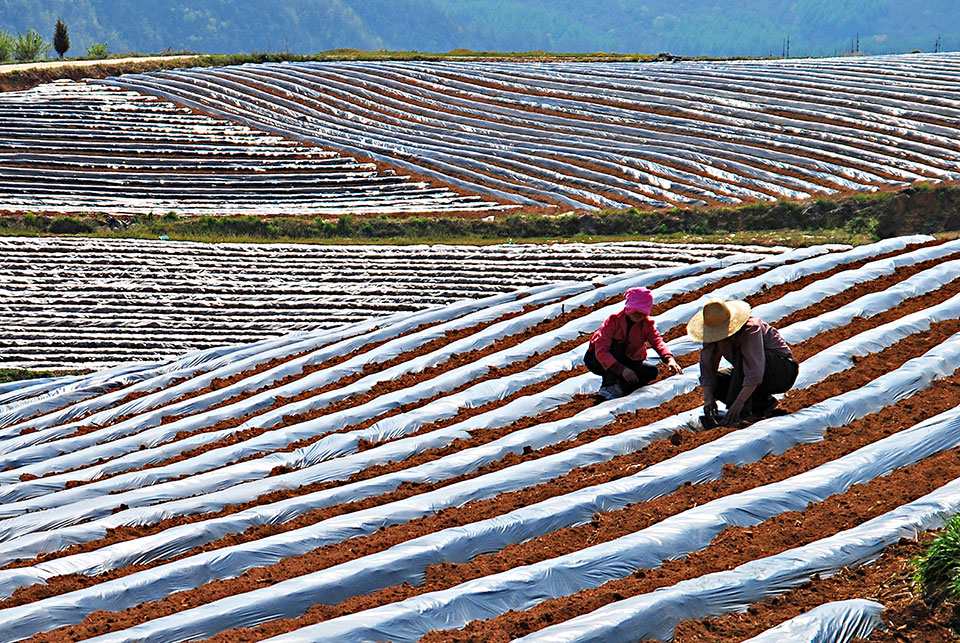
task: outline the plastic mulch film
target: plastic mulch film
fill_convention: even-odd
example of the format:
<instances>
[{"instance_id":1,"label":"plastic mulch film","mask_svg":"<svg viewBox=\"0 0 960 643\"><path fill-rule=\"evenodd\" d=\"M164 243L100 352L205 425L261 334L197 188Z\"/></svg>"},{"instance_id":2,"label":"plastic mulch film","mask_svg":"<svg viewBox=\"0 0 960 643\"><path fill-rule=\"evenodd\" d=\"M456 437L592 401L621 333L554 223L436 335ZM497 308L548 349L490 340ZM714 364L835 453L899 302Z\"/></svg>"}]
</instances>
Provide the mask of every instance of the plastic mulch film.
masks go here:
<instances>
[{"instance_id":1,"label":"plastic mulch film","mask_svg":"<svg viewBox=\"0 0 960 643\"><path fill-rule=\"evenodd\" d=\"M485 417L480 416L416 439L378 447L343 463L333 463L325 469L336 473L321 474L319 470L307 471L281 476L270 478L270 485L299 485L304 480L330 479L330 475L342 476L358 467L408 456L425 448L440 446L475 429L488 427L494 423L534 412L559 393L567 397L583 389L585 379L577 378L543 393L540 399L521 399ZM371 439L384 436L383 430L392 431L389 427L373 428L352 434L333 434L310 446L291 453L278 453L264 458L204 474L201 478L193 478L187 488L190 495L236 485L242 480L251 480L267 475L274 467L283 465L303 468L333 457L343 456L356 451L358 438ZM52 508L83 498L90 500L109 491L121 491L133 483L141 485L196 470L197 462L172 464L169 471L151 470L126 474L116 478L74 489L51 494L37 500L8 505L3 509L8 516L29 509ZM629 404L635 408L648 407L692 389L696 384L696 369L688 369L687 373L646 388L641 393L616 404L618 408ZM152 501L169 501L174 499L173 490L182 487L184 482L174 482L158 487L109 496L101 509L97 509L103 501L85 505L87 510L95 513L125 503L129 506L142 506ZM4 489L9 499L55 490L63 486L65 480L87 474L80 472L73 472L62 476L15 484ZM595 410L602 414L595 417L592 409L566 424L579 430L602 417L609 421L610 417L602 411L608 404ZM857 352L855 339L833 349L846 355ZM847 359L833 360L841 370L850 366ZM40 513L23 518L28 522L42 520ZM97 469L93 473L111 470L109 464ZM569 354L554 359L575 359L577 355ZM138 451L126 459L132 460L142 456ZM209 466L209 461L201 457L200 462ZM395 433L388 433L385 437L397 437ZM293 481L296 476L302 477L300 482Z\"/></svg>"},{"instance_id":2,"label":"plastic mulch film","mask_svg":"<svg viewBox=\"0 0 960 643\"><path fill-rule=\"evenodd\" d=\"M335 641L415 641L431 630L452 628L597 586L704 547L727 526L750 526L786 511L800 511L808 505L960 443L960 411L957 407L848 455L788 479L700 505L630 535L549 560L476 579L454 587L334 619L271 639L276 643ZM571 498L597 494L597 489L585 489L491 519L426 535L371 555L258 590L233 596L93 639L98 643L167 643L204 638L225 630L300 615L314 604L334 604L346 598L404 582L419 583L426 565L462 561L530 537L516 532L535 522L556 524L554 514L571 512ZM841 567L873 559L883 547L916 530L941 525L944 510L960 503L959 482L849 531L788 552L631 599L532 635L529 640L630 641L652 637L667 640L677 622L742 608L807 580L814 573L827 574ZM716 441L739 442L739 449L751 459L788 448L799 435L821 434L827 423L846 423L851 416L863 416L877 404L875 394L903 397L932 371L951 372L960 354L960 333L931 352L884 377L893 389L882 393L873 384L785 418L774 418ZM65 624L46 615L71 609L85 612L146 599L136 574L100 586L0 612L0 627L22 628L23 635ZM673 468L669 460L629 478L600 486L609 489L622 486L618 494L597 502L573 524L588 522L595 513L644 499L627 491L631 480L642 476L654 480L651 470ZM564 627L590 631L590 637L548 638ZM192 572L202 574L228 557L229 549ZM779 425L780 431L764 431L760 424ZM123 601L124 591L137 597Z\"/></svg>"},{"instance_id":3,"label":"plastic mulch film","mask_svg":"<svg viewBox=\"0 0 960 643\"><path fill-rule=\"evenodd\" d=\"M921 262L944 257L960 251L960 243L954 241L906 253L869 263L855 270L843 271L800 290L789 293L774 301L754 307L752 314L772 323L812 303L837 294L853 286L893 273L896 269ZM839 309L829 311L805 321L791 325L784 339L791 344L799 343L831 328L848 323L855 317L869 317L894 307L907 298L919 296L960 277L960 260L954 260L924 271L921 278L911 277L884 290L860 298L852 305L848 304ZM676 351L685 352L699 349L700 343L684 336L672 347Z\"/></svg>"},{"instance_id":4,"label":"plastic mulch film","mask_svg":"<svg viewBox=\"0 0 960 643\"><path fill-rule=\"evenodd\" d=\"M132 393L164 389L175 380L188 377L191 385L202 380L197 374L201 372L226 372L221 376L231 375L236 365L250 362L250 356L272 353L283 354L283 347L303 344L303 350L307 350L311 342L322 343L330 340L318 339L324 332L308 334L303 333L239 346L231 346L220 349L209 349L201 353L209 360L189 359L186 364L183 359L174 361L170 367L122 389L98 395L58 408L56 404L62 404L62 400L48 402L45 406L58 409L45 414L40 408L42 415L36 416L38 409L29 407L18 409L19 413L15 415L7 415L15 424L6 423L6 427L0 431L0 438L18 435L25 429L40 429L66 422L78 416L88 414L107 407L114 406L108 411L101 414L106 417L124 415L129 404L116 404ZM144 397L159 399L158 403L162 403L165 392Z\"/></svg>"},{"instance_id":5,"label":"plastic mulch film","mask_svg":"<svg viewBox=\"0 0 960 643\"><path fill-rule=\"evenodd\" d=\"M419 583L428 564L468 561L475 556L567 526L584 523L596 514L669 493L685 483L718 478L724 464L752 462L800 443L819 440L828 427L842 425L909 396L938 378L952 373L960 355L960 333L919 358L861 388L784 417L765 420L622 479L537 503L495 518L426 535L374 554L268 588L241 595L128 630L131 640L174 641L178 635L201 639L229 627L245 626L236 620L238 613L255 622L298 615L315 603L330 604L400 582ZM695 508L637 534L544 563L471 582L437 594L388 607L387 621L376 625L378 634L400 632L408 621L422 633L442 626L422 618L425 604L440 606L435 595L444 595L440 618L483 619L506 609L520 609L544 598L544 590L558 597L629 573L637 567L654 566L666 556L703 547L727 524L751 524L782 511L802 509L809 502L954 445L960 440L960 407L794 479ZM449 487L395 503L334 518L314 526L193 557L62 596L0 612L0 622L47 629L82 619L82 614L99 609L116 609L218 578L234 576L244 569L384 527L398 511L436 511L441 497L452 493ZM452 486L486 488L495 477L514 478L522 468L543 479L551 457ZM3 575L14 584L43 581L38 568L10 569ZM47 576L67 573L67 558L47 562ZM373 623L372 615L383 611L371 610L351 621L351 616L324 623ZM122 543L117 547L139 552L138 544ZM361 640L338 630L344 641ZM455 505L472 498L460 496Z\"/></svg>"},{"instance_id":6,"label":"plastic mulch film","mask_svg":"<svg viewBox=\"0 0 960 643\"><path fill-rule=\"evenodd\" d=\"M960 481L954 481L925 496L854 528L778 555L752 561L729 571L711 574L617 603L518 640L525 643L594 642L618 643L647 638L669 640L677 624L683 621L717 616L735 610L743 610L752 604L783 593L809 582L815 576L829 576L845 567L854 567L872 562L887 548L903 538L915 539L918 533L942 527L948 517L960 511ZM828 637L814 640L834 641ZM268 639L278 643L281 638Z\"/></svg>"},{"instance_id":7,"label":"plastic mulch film","mask_svg":"<svg viewBox=\"0 0 960 643\"><path fill-rule=\"evenodd\" d=\"M945 179L953 175L940 167L954 162L949 129L938 125L915 126L916 113L890 110L864 111L852 101L831 100L827 106L814 106L778 91L774 97L759 89L744 102L741 84L717 80L705 87L689 79L689 67L675 67L671 71L684 85L628 76L617 65L602 66L603 82L575 66L550 66L533 71L505 64L481 71L478 67L415 63L369 65L355 63L346 65L261 65L217 71L181 71L114 81L282 133L379 158L419 156L420 171L482 190L491 195L498 187L540 198L576 204L586 201L608 205L607 191L643 202L652 200L637 191L667 197L670 187L678 192L704 190L722 180L731 186L723 192L740 195L747 185L765 189L758 198L771 199L768 193L795 196L809 193L783 186L802 187L815 178L836 184L851 164L907 180L919 179L917 172ZM621 106L602 105L590 99L611 93L623 102L648 107L669 107L676 115L651 115L658 131L646 130L642 146L623 143L613 129L630 119L629 111ZM684 114L709 110L717 134L708 145L688 140L664 142L664 134L697 133ZM766 153L760 165L731 159L731 144L753 143L764 136L781 156ZM829 167L810 171L782 156L789 145L835 161ZM532 88L549 94L550 114L579 115L583 129L573 132L568 124L545 123L543 99L529 95ZM663 177L642 189L606 177L627 174L638 166ZM486 101L495 93L500 111L495 120L475 113L467 123L462 120L474 101ZM504 161L498 173L516 183L479 175L491 153ZM604 176L567 160L589 159L593 165L625 168ZM689 166L698 158L705 176L700 182L670 166ZM403 120L402 106L415 111L423 126L415 129ZM774 114L764 108L772 104L789 105L792 115ZM425 85L442 78L444 93L425 93ZM529 108L519 115L501 113L508 106ZM615 154L601 146L595 130L599 127L608 135L602 140ZM828 193L833 190L816 184L807 191ZM497 85L492 89L476 83L480 77ZM306 80L311 70L322 70L311 83ZM306 118L315 125L309 130L301 124ZM819 122L825 112L832 122ZM725 145L724 155L713 150ZM694 184L684 191L682 182Z\"/></svg>"},{"instance_id":8,"label":"plastic mulch film","mask_svg":"<svg viewBox=\"0 0 960 643\"><path fill-rule=\"evenodd\" d=\"M175 423L179 431L215 424L221 420L245 414L267 405L285 391L280 386L202 415L197 413L239 394L264 388L283 377L300 373L305 366L350 352L378 339L394 337L398 333L434 319L447 319L447 308L452 308L452 319L405 337L387 342L405 347L443 335L448 330L472 325L540 302L583 290L584 284L568 283L561 286L542 286L534 288L527 298L519 301L515 294L493 297L494 305L483 306L469 300L452 306L413 314L410 322L404 321L382 328L357 336L350 336L238 382L180 402L135 416L101 430L46 444L41 444L63 435L71 435L79 425L95 425L109 420L117 412L112 409L77 422L10 438L0 443L0 453L19 453L21 457L41 460L66 451L73 451L105 441L114 440L160 425L163 417L174 415L188 415ZM173 399L207 384L223 374L215 372L144 398L135 399L121 407L125 414ZM267 360L288 354L288 349L282 348L270 352ZM351 361L361 366L374 357L364 354ZM254 367L263 361L262 356L253 356L245 367Z\"/></svg>"},{"instance_id":9,"label":"plastic mulch film","mask_svg":"<svg viewBox=\"0 0 960 643\"><path fill-rule=\"evenodd\" d=\"M288 488L323 480L340 479L373 464L406 458L425 449L442 446L455 439L468 436L470 431L502 425L507 421L533 413L543 403L533 396L519 399L506 406L422 436L394 441L354 455L349 455L359 438L371 439L395 437L404 427L385 418L382 424L350 435L342 434L293 454L284 463L288 466L306 466L305 469L247 485L236 485L226 492L234 503L245 499L243 492L249 486L249 497L283 488ZM696 369L689 369L684 376L672 377L643 389L634 395L589 409L563 421L530 428L477 449L480 458L478 465L529 445L539 448L574 436L583 430L599 427L613 420L615 415L653 406L694 388L696 379ZM862 314L862 300L871 300L873 308L884 309L897 303L904 297L940 285L930 281L927 270L903 282L901 291L878 301L880 293L869 295L835 311L840 322ZM845 370L851 355L861 354L874 343L861 344L858 338L853 338L826 351L833 369ZM453 459L453 469L443 469L444 460L425 465L427 481L458 474L467 463L466 454L459 454ZM385 490L392 489L387 482L414 479L412 471L389 475L383 482L379 479L362 483L361 487ZM587 376L582 376L547 390L541 395L548 398L555 397L563 391L577 391ZM918 314L920 323L953 314L955 304L949 303L931 312ZM904 332L889 330L903 324L905 328L916 328L914 319L904 319L878 333L892 332L888 341L893 341ZM342 457L326 466L307 465L336 455ZM209 498L199 504L208 512L218 505ZM576 351L551 359L560 361L577 357ZM417 416L417 410L399 417L409 416L412 422ZM277 466L276 458L271 458L266 466ZM791 326L783 330L784 335L793 335ZM179 504L174 512L187 510ZM805 363L800 370L808 370L811 365ZM505 449L494 454L490 449ZM142 517L134 520L139 523L147 519ZM351 484L354 493L360 492ZM808 288L816 289L816 283Z\"/></svg>"},{"instance_id":10,"label":"plastic mulch film","mask_svg":"<svg viewBox=\"0 0 960 643\"><path fill-rule=\"evenodd\" d=\"M142 379L155 370L162 367L162 363L133 363L124 364L102 371L62 382L60 386L52 389L43 385L39 385L40 389L35 396L30 388L22 389L16 399L0 407L0 417L4 417L9 424L22 418L49 410L77 400L102 393L118 383L122 384ZM31 397L23 397L29 393Z\"/></svg>"},{"instance_id":11,"label":"plastic mulch film","mask_svg":"<svg viewBox=\"0 0 960 643\"><path fill-rule=\"evenodd\" d=\"M392 338L422 324L449 324L448 329L459 327L455 320L462 315L467 318L462 324L476 323L476 316L485 319L487 314L500 314L550 298L567 296L572 293L587 289L587 284L568 283L540 286L477 300L468 300L439 308L364 321L344 327L256 343L250 350L246 348L233 359L212 364L208 372L175 386L163 389L163 381L152 386L157 392L105 410L75 422L57 426L54 430L33 432L18 438L0 443L0 452L6 452L70 434L80 425L94 426L106 424L117 417L135 415L114 429L113 436L120 435L129 428L139 429L158 424L163 416L196 413L242 392L260 389L288 375L299 373L305 366L356 350L369 343ZM310 353L211 392L162 409L148 416L143 415L149 410L209 385L215 379L229 377L267 362L313 349ZM46 416L15 425L0 432L0 437L19 436L23 428L41 428L95 409L102 401L97 399L87 404L78 404ZM522 304L516 302L521 294L527 295ZM130 392L126 389L116 394L121 398Z\"/></svg>"},{"instance_id":12,"label":"plastic mulch film","mask_svg":"<svg viewBox=\"0 0 960 643\"><path fill-rule=\"evenodd\" d=\"M257 389L266 378L275 379L269 371L235 385L153 412L148 421L138 416L98 431L46 444L36 444L42 439L32 432L0 443L0 463L28 468L35 475L76 467L103 457L112 457L166 441L179 432L213 425L222 420L250 413L271 403L279 397L290 396L362 370L365 365L417 347L429 339L443 336L447 328L439 325L379 346L372 356L365 353L332 368L309 375L286 386L274 388L226 406L159 426L162 416L175 413L183 414L237 394L241 390ZM427 356L405 362L363 378L346 387L312 398L305 403L289 404L233 429L202 434L191 439L203 445L251 426L269 426L298 409L307 410L321 399L328 403L368 390L379 381L424 368L445 356L480 346L509 331L519 331L540 320L562 314L565 309L581 303L587 305L623 290L625 280L616 280L613 284L539 309L490 327L480 333L449 344ZM379 405L389 408L441 390L439 382L444 382L447 389L462 385L491 366L502 366L548 348L566 339L573 339L593 324L599 325L595 314L569 323L560 331L526 341L521 346L492 355L479 362L456 369L415 387L379 397L362 407L325 417L321 427L339 418L342 425L361 411L369 415L371 407ZM754 263L738 264L725 268L723 261L691 266L650 270L631 277L627 284L639 281L676 278L714 268L702 277L687 278L694 284L709 283L724 276L749 270ZM490 308L490 312L478 311L462 319L461 324L468 324L477 317L494 319L504 312ZM790 252L761 260L764 265L789 260L795 255ZM515 303L524 307L537 300L532 295ZM277 369L300 371L300 367L284 364ZM11 482L24 470L14 476L0 474L0 478ZM101 455L86 459L94 451Z\"/></svg>"},{"instance_id":13,"label":"plastic mulch film","mask_svg":"<svg viewBox=\"0 0 960 643\"><path fill-rule=\"evenodd\" d=\"M42 394L52 389L75 382L83 376L75 375L71 376L52 377L17 380L0 384L0 405L7 404L24 398Z\"/></svg>"},{"instance_id":14,"label":"plastic mulch film","mask_svg":"<svg viewBox=\"0 0 960 643\"><path fill-rule=\"evenodd\" d=\"M232 467L226 471L214 472L204 478L211 481L215 486L206 492L214 490L224 483L219 481L227 480L221 474L232 474L241 479L253 479L265 475L274 466L279 466L278 458L282 458L285 465L302 468L331 457L341 456L356 450L358 438L371 439L383 435L382 427L353 435L341 434L331 436L317 444L289 455L276 454L267 458L256 464L248 463L242 467ZM489 422L511 418L506 413L514 409L508 408L493 413L485 418L481 416L426 437L414 449L437 446L463 435L467 431L490 426ZM54 494L41 501L45 507L51 507L60 502L68 503L70 498L78 495L88 499L107 490L123 490L130 479L135 479L143 483L142 474L133 473L126 476L76 489ZM401 449L409 449L408 443L414 443L418 441L406 441L400 444L380 446L358 458L352 458L356 463L351 462L345 470L335 463L328 468L342 474L354 467L362 467L362 461L376 463L380 453L389 452L391 461L400 458ZM30 482L15 484L7 488L6 493L15 495L8 497L13 498L24 493L31 495L43 490L54 490L65 483L53 476L38 482ZM666 383L668 396L679 394L695 386L695 372L689 382L684 382L683 378L670 378ZM535 412L536 408L544 408L542 399L532 406L533 410L523 408L524 404L530 405L530 400L521 400L511 403L510 407L519 408L521 416L526 411ZM583 383L572 381L564 393L566 397L582 390ZM647 399L658 387L651 387L640 398L638 406L646 406L643 400ZM543 396L548 400L563 389L562 385L546 392ZM315 480L320 471L308 471L301 475ZM284 476L272 479L273 484L288 484ZM162 492L158 499L168 501L174 499L166 492ZM182 473L188 470L182 467L193 465L175 465L174 467ZM16 506L8 506L6 510L16 512L21 511ZM139 501L129 506L142 505L146 501ZM68 478L78 477L76 472L67 475ZM191 494L199 490L195 487L190 487ZM139 452L132 455L131 459L141 456ZM387 437L397 437L388 432ZM409 451L404 455L413 455ZM153 492L161 492L153 488ZM143 492L150 496L151 492ZM234 485L239 481L234 479ZM104 487L102 491L97 490Z\"/></svg>"},{"instance_id":15,"label":"plastic mulch film","mask_svg":"<svg viewBox=\"0 0 960 643\"><path fill-rule=\"evenodd\" d=\"M819 606L743 642L744 643L846 643L854 639L867 639L875 629L884 627L881 615L885 606L876 602L863 599L853 599L827 603Z\"/></svg>"},{"instance_id":16,"label":"plastic mulch film","mask_svg":"<svg viewBox=\"0 0 960 643\"><path fill-rule=\"evenodd\" d=\"M303 413L370 390L379 383L397 378L405 374L419 372L438 364L454 355L482 348L503 337L520 332L545 320L554 318L578 307L594 305L604 299L622 294L625 289L669 278L678 279L687 275L702 273L704 267L713 270L702 278L707 284L719 278L715 273L729 264L721 260L708 266L699 263L700 269L690 267L645 271L589 292L581 294L486 328L479 332L450 343L431 353L415 357L395 366L367 376L346 386L266 412L249 420L244 427L268 427L279 423L284 416ZM528 339L519 345L488 356L477 362L439 375L430 381L430 395L455 388L479 375L486 374L489 367L502 367L549 349L565 340L574 339L582 333L592 331L600 322L595 320L601 313L595 311L588 315L572 320L559 329ZM348 362L307 377L292 391L276 390L278 395L289 395L299 392L303 386L318 387L340 379L344 370L354 367ZM791 260L792 252L761 260L778 263ZM407 396L401 404L417 401L411 389L407 389ZM751 263L732 267L739 272L748 271ZM610 305L608 314L623 304ZM386 402L386 396L378 401Z\"/></svg>"},{"instance_id":17,"label":"plastic mulch film","mask_svg":"<svg viewBox=\"0 0 960 643\"><path fill-rule=\"evenodd\" d=\"M131 473L69 493L91 494L104 485L116 490L135 479L135 486L159 482L166 478L217 467L236 459L272 450L294 441L347 426L376 415L396 406L457 386L489 368L503 366L536 352L540 352L564 339L574 339L596 327L609 314L619 309L619 303L575 320L545 337L536 337L515 347L446 373L413 387L378 397L365 404L285 428L166 467ZM64 446L58 442L46 446L7 454L0 459L8 466L25 457L42 461L0 473L0 479L14 483L3 491L7 500L61 488L70 479L89 479L159 461L193 447L201 445L242 430L246 426L198 435L152 449L142 449L140 445L163 442L185 428L186 418L149 431L84 450L55 457ZM301 468L321 460L351 452L357 445L357 435L337 433L324 438L310 447L285 456L290 466ZM556 371L534 368L498 384L482 383L478 388L492 400L509 391L552 376ZM130 455L85 470L49 477L30 483L16 483L23 473L35 474L72 468L109 456L117 457L125 452ZM236 474L244 481L262 475L261 469L249 462ZM554 404L584 391L582 382L567 387L562 398L554 398ZM665 299L676 290L683 291L683 286L668 284L662 296L655 288L655 296ZM550 363L572 365L578 356L572 352ZM746 267L734 266L712 273L714 280L731 271L742 272ZM689 281L699 284L707 280L707 276L681 279L677 284ZM743 293L757 286L752 280L746 280ZM273 462L276 457L262 459L262 465ZM91 441L88 436L82 436L73 442ZM787 253L764 262L780 261ZM546 408L541 397L539 409ZM683 319L693 312L681 313Z\"/></svg>"},{"instance_id":18,"label":"plastic mulch film","mask_svg":"<svg viewBox=\"0 0 960 643\"><path fill-rule=\"evenodd\" d=\"M811 302L892 271L897 267L946 255L960 247L960 242L922 249L890 259L874 262L855 270L841 272L755 309L757 315L770 322L807 306ZM813 324L807 323L795 324L781 331L793 342L802 341L812 335L809 331L823 332L847 323L854 317L868 317L894 306L909 297L920 295L943 285L943 280L950 275L960 276L960 260L942 264L908 279L889 290L864 297L830 313L827 320ZM356 438L377 442L412 432L423 423L450 416L461 406L477 406L482 402L502 396L494 396L508 377L479 384L459 394L452 395L410 412L380 420L367 430L357 433ZM449 428L450 440L468 435L470 431L504 425L519 418L532 416L545 408L539 396L535 395L516 400L501 408L475 417ZM559 400L558 395L572 395L597 385L595 376L585 375L590 384L568 381L569 385L562 393L558 385L543 394ZM686 338L678 338L667 345L678 355L697 349L699 345ZM636 394L637 407L649 408L665 398L648 396L655 388ZM673 392L678 395L688 392L692 384L670 377ZM387 459L394 461L412 455L417 451L401 453L399 444ZM564 357L577 358L583 349L578 348ZM368 451L367 456L372 463L378 461L379 455ZM436 435L430 439L431 449L439 446ZM547 372L551 372L549 360L541 365ZM489 389L488 395L481 395L481 389ZM670 326L659 326L665 332Z\"/></svg>"},{"instance_id":19,"label":"plastic mulch film","mask_svg":"<svg viewBox=\"0 0 960 643\"><path fill-rule=\"evenodd\" d=\"M177 366L116 392L108 393L8 427L0 432L0 438L17 434L25 428L39 429L67 422L80 415L86 415L102 409L109 409L85 418L84 423L94 425L105 423L117 417L141 412L187 393L206 387L213 379L228 377L268 361L336 342L349 337L368 333L378 328L390 326L413 315L408 312L318 331L294 333L249 344L233 346L207 361L177 359L173 364ZM137 399L136 403L116 404L130 393L152 392ZM188 377L186 382L171 386L171 382Z\"/></svg>"}]
</instances>

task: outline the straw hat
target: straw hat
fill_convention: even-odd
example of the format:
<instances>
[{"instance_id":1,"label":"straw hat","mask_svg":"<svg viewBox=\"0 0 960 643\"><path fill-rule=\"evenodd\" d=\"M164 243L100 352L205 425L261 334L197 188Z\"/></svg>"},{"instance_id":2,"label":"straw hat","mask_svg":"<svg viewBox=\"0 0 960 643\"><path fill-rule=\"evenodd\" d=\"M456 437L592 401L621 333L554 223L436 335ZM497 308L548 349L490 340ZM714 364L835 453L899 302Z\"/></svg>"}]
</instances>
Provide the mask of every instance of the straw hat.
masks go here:
<instances>
[{"instance_id":1,"label":"straw hat","mask_svg":"<svg viewBox=\"0 0 960 643\"><path fill-rule=\"evenodd\" d=\"M719 341L731 336L743 327L751 313L751 307L748 303L738 300L727 300L725 301L710 301L704 305L703 310L695 314L687 326L687 334L693 339L699 342L706 343Z\"/></svg>"}]
</instances>

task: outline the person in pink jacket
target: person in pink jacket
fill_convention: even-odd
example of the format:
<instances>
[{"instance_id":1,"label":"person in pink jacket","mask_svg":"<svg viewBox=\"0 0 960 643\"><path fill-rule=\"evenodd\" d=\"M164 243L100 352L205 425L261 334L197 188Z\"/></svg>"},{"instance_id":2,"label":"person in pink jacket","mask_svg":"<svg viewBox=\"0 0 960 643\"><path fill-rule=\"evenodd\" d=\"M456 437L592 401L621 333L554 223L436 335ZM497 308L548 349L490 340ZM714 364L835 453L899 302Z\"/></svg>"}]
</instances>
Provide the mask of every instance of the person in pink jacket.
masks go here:
<instances>
[{"instance_id":1,"label":"person in pink jacket","mask_svg":"<svg viewBox=\"0 0 960 643\"><path fill-rule=\"evenodd\" d=\"M584 362L588 369L604 379L597 396L608 400L631 393L656 379L658 372L657 365L645 361L648 345L656 351L672 374L680 373L682 369L656 329L653 319L649 315L653 302L652 294L648 289L640 287L628 290L625 294L625 304L623 310L608 317L591 337Z\"/></svg>"}]
</instances>

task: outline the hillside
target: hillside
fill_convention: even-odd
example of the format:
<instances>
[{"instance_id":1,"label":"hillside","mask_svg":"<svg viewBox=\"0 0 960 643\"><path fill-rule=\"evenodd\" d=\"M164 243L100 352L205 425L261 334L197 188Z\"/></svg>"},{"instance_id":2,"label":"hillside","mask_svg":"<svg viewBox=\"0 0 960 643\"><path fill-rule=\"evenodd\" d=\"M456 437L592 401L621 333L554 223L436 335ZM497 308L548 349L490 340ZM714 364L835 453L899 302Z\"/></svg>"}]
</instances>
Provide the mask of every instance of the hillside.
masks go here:
<instances>
[{"instance_id":1,"label":"hillside","mask_svg":"<svg viewBox=\"0 0 960 643\"><path fill-rule=\"evenodd\" d=\"M0 210L16 213L203 216L246 215L325 216L471 212L496 214L518 208L544 208L558 214L571 209L721 207L897 190L914 183L956 181L958 112L954 99L960 55L946 53L823 59L706 62L574 63L359 61L243 65L134 74L85 83L66 81L0 94L0 110L8 124L0 129Z\"/></svg>"},{"instance_id":2,"label":"hillside","mask_svg":"<svg viewBox=\"0 0 960 643\"><path fill-rule=\"evenodd\" d=\"M780 55L789 36L792 56L831 55L857 49L865 53L894 53L915 50L932 51L938 36L942 36L942 50L960 50L960 6L950 0L932 0L923 4L872 0L855 0L839 3L828 0L736 0L720 3L713 0L656 0L640 3L624 0L400 0L278 0L265 12L260 4L230 0L52 0L41 4L27 0L1 0L0 29L18 30L37 29L50 40L56 16L62 16L69 25L74 45L70 55L78 55L92 43L108 42L111 51L159 52L169 48L215 53L286 51L305 54L335 48L446 51L463 47L471 50L651 53L666 51L685 56L757 56Z\"/></svg>"}]
</instances>

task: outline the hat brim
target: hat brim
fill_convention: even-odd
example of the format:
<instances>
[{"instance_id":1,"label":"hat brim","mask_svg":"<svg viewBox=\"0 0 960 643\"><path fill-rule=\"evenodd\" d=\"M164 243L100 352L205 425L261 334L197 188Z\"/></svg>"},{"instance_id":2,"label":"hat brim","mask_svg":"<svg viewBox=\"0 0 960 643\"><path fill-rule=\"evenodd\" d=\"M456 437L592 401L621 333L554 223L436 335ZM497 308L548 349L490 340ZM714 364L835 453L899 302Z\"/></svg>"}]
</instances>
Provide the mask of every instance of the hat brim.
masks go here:
<instances>
[{"instance_id":1,"label":"hat brim","mask_svg":"<svg viewBox=\"0 0 960 643\"><path fill-rule=\"evenodd\" d=\"M741 329L747 321L751 313L751 306L746 302L739 300L728 300L723 302L730 313L729 323L725 325L705 325L703 315L703 310L697 312L687 325L687 334L696 341L703 343L709 343L723 340L729 337Z\"/></svg>"}]
</instances>

